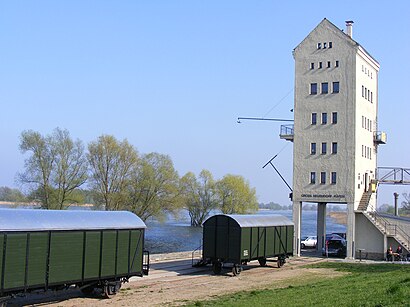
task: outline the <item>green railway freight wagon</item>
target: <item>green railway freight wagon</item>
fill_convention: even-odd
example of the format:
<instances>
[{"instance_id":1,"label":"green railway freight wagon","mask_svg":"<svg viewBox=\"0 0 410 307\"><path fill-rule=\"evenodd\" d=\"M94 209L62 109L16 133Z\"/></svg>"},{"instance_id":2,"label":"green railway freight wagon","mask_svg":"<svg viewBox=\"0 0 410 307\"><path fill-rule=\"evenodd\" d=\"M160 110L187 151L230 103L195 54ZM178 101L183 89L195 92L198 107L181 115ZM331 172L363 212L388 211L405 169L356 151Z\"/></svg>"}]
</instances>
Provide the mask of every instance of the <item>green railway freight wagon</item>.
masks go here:
<instances>
[{"instance_id":1,"label":"green railway freight wagon","mask_svg":"<svg viewBox=\"0 0 410 307\"><path fill-rule=\"evenodd\" d=\"M75 284L85 293L90 293L96 288L101 288L106 297L113 295L118 291L122 283L127 281L131 276L141 276L148 273L149 255L144 250L144 234L146 226L140 218L131 212L121 211L40 210L36 209L2 209L0 213L0 297L4 298L38 289L61 289Z\"/></svg>"},{"instance_id":2,"label":"green railway freight wagon","mask_svg":"<svg viewBox=\"0 0 410 307\"><path fill-rule=\"evenodd\" d=\"M220 274L223 264L231 264L233 274L236 275L240 273L243 264L253 260L258 260L261 266L266 266L267 258L277 257L277 263L280 268L285 262L287 257L293 255L293 247L294 225L288 218L280 215L216 215L207 219L203 224L203 263L212 263L214 274Z\"/></svg>"}]
</instances>

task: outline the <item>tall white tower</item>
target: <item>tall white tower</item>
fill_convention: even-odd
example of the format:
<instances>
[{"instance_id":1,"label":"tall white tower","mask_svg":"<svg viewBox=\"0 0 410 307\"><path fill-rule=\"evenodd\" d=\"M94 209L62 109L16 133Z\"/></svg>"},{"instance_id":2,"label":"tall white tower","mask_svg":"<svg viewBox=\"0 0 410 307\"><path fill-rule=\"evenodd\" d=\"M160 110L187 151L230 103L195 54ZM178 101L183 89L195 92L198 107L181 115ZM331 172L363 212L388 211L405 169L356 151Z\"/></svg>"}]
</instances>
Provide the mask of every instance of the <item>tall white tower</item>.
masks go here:
<instances>
[{"instance_id":1,"label":"tall white tower","mask_svg":"<svg viewBox=\"0 0 410 307\"><path fill-rule=\"evenodd\" d=\"M377 132L378 79L379 63L360 45L352 37L352 21L346 21L346 32L342 31L325 18L294 50L295 67L294 128L282 129L281 137L294 142L293 180L293 215L295 226L295 253L300 254L300 238L301 212L303 202L318 202L318 249L323 246L326 229L325 220L327 203L347 203L348 218L347 233L347 257L354 257L355 243L355 213L361 203L365 203L365 211L375 207L376 198L372 190L372 184L375 177L377 161L377 145L384 142L384 135Z\"/></svg>"}]
</instances>

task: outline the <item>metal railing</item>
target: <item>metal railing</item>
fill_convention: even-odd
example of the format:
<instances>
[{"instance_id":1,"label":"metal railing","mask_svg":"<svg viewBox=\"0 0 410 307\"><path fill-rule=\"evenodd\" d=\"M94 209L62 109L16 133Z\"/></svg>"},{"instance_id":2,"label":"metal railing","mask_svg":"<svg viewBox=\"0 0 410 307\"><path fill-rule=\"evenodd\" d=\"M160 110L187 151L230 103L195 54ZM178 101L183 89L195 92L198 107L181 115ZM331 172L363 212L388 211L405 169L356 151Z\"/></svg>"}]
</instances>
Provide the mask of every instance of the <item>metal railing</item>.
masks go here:
<instances>
[{"instance_id":1,"label":"metal railing","mask_svg":"<svg viewBox=\"0 0 410 307\"><path fill-rule=\"evenodd\" d=\"M385 132L381 131L375 131L374 134L374 141L377 143L381 144L385 144L387 141L387 134Z\"/></svg>"},{"instance_id":2,"label":"metal railing","mask_svg":"<svg viewBox=\"0 0 410 307\"><path fill-rule=\"evenodd\" d=\"M376 176L377 180L378 178L379 183L390 184L410 184L410 169L406 168L394 167L378 167L377 169Z\"/></svg>"},{"instance_id":3,"label":"metal railing","mask_svg":"<svg viewBox=\"0 0 410 307\"><path fill-rule=\"evenodd\" d=\"M288 124L290 125L281 125L280 131L280 135L294 135L294 125L292 124Z\"/></svg>"},{"instance_id":4,"label":"metal railing","mask_svg":"<svg viewBox=\"0 0 410 307\"><path fill-rule=\"evenodd\" d=\"M376 211L371 211L373 212L366 212L370 215L371 215L375 222L379 224L384 230L386 234L392 236L399 237L405 242L402 242L406 245L407 249L410 248L410 235L409 235L398 225L390 223L386 218L382 216Z\"/></svg>"},{"instance_id":5,"label":"metal railing","mask_svg":"<svg viewBox=\"0 0 410 307\"><path fill-rule=\"evenodd\" d=\"M199 264L203 259L202 260L203 256L203 245L201 241L201 245L195 249L193 250L192 255L191 264L193 268L197 263L194 264L194 259L196 259L198 258L194 255L197 253L200 258L198 262Z\"/></svg>"}]
</instances>

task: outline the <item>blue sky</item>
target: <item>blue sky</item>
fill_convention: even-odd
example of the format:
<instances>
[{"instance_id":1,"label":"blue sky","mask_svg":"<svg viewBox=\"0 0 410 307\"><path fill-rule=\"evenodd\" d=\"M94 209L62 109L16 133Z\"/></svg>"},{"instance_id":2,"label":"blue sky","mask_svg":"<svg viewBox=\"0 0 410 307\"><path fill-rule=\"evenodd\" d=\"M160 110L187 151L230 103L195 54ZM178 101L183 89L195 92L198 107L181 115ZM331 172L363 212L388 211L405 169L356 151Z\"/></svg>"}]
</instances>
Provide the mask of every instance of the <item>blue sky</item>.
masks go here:
<instances>
[{"instance_id":1,"label":"blue sky","mask_svg":"<svg viewBox=\"0 0 410 307\"><path fill-rule=\"evenodd\" d=\"M19 137L23 130L30 129L49 135L55 127L67 128L73 137L88 143L102 134L110 134L120 139L128 139L141 153L156 152L170 155L180 176L191 170L197 174L203 169L211 170L217 180L227 173L243 175L256 190L260 201L290 204L287 188L272 169L261 167L281 150L274 163L290 184L292 180L292 144L278 138L280 123L266 122L235 122L238 116L292 118L294 73L293 49L325 17L342 29L346 20L354 20L353 37L381 63L379 82L379 129L388 132L388 144L379 148L379 166L393 166L410 167L408 132L410 104L407 87L410 83L410 1L346 1L340 2L318 1L196 1L190 0L164 1L43 1L0 1L0 106L1 110L0 133L0 186L16 187L15 174L23 170L25 157L18 151ZM410 187L383 187L380 191L379 202L392 202L392 192L410 191Z\"/></svg>"}]
</instances>

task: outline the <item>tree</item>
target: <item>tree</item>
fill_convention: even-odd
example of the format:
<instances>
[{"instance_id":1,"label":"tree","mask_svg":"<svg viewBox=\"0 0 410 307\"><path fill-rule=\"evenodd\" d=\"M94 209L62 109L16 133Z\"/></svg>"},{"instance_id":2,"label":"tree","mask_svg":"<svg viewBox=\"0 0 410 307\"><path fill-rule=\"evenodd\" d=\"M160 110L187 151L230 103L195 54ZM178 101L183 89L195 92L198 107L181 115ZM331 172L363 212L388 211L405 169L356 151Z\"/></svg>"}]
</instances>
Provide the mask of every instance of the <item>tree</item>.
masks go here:
<instances>
[{"instance_id":1,"label":"tree","mask_svg":"<svg viewBox=\"0 0 410 307\"><path fill-rule=\"evenodd\" d=\"M405 199L402 203L402 210L404 214L410 214L410 194L408 193L404 193L402 194Z\"/></svg>"},{"instance_id":2,"label":"tree","mask_svg":"<svg viewBox=\"0 0 410 307\"><path fill-rule=\"evenodd\" d=\"M51 173L54 162L54 154L50 145L50 139L42 136L39 132L29 130L27 131L23 131L21 135L19 148L22 153L31 152L31 156L25 160L25 171L18 174L18 179L21 184L26 186L30 192L37 191L37 194L41 203L43 208L50 208L51 205L50 200L50 194L52 190L50 180Z\"/></svg>"},{"instance_id":3,"label":"tree","mask_svg":"<svg viewBox=\"0 0 410 307\"><path fill-rule=\"evenodd\" d=\"M49 209L63 209L66 205L74 200L70 197L75 189L84 184L87 178L87 165L84 152L84 148L80 140L73 141L70 136L68 131L56 127L52 135L43 136L38 132L30 130L22 132L19 148L23 154L31 152L30 157L25 160L25 172L18 174L18 179L20 183L28 188L29 192L35 200L41 203L42 208Z\"/></svg>"},{"instance_id":4,"label":"tree","mask_svg":"<svg viewBox=\"0 0 410 307\"><path fill-rule=\"evenodd\" d=\"M15 202L26 202L27 200L23 193L20 190L7 187L0 187L0 201Z\"/></svg>"},{"instance_id":5,"label":"tree","mask_svg":"<svg viewBox=\"0 0 410 307\"><path fill-rule=\"evenodd\" d=\"M53 203L57 203L58 209L63 209L67 203L77 203L78 199L75 190L84 184L87 179L88 166L83 144L80 140L73 141L70 136L68 131L56 128L51 139L51 145L55 155L54 164L55 166L52 173L52 185L55 189L53 195Z\"/></svg>"},{"instance_id":6,"label":"tree","mask_svg":"<svg viewBox=\"0 0 410 307\"><path fill-rule=\"evenodd\" d=\"M258 207L255 188L251 188L248 182L241 176L228 174L223 177L222 179L217 182L217 192L219 200L219 204L221 211L225 214L232 214L236 213L241 214L256 211Z\"/></svg>"},{"instance_id":7,"label":"tree","mask_svg":"<svg viewBox=\"0 0 410 307\"><path fill-rule=\"evenodd\" d=\"M202 170L197 179L193 173L189 172L181 178L181 185L185 208L187 209L191 220L191 226L201 226L211 211L216 208L218 204L218 200L216 196L216 185L211 173L206 170Z\"/></svg>"},{"instance_id":8,"label":"tree","mask_svg":"<svg viewBox=\"0 0 410 307\"><path fill-rule=\"evenodd\" d=\"M119 210L125 207L127 200L126 188L129 183L131 174L135 168L138 158L138 154L135 148L129 144L127 140L119 141L113 136L107 135L102 135L95 141L88 144L88 158L90 169L90 181L91 187L95 194L95 200L97 204L104 206L105 210Z\"/></svg>"},{"instance_id":9,"label":"tree","mask_svg":"<svg viewBox=\"0 0 410 307\"><path fill-rule=\"evenodd\" d=\"M178 174L174 168L173 163L169 156L157 153L150 153L142 156L132 173L130 183L128 187L127 208L136 214L145 221L151 216L160 217L166 212L170 212L179 207L180 200L179 187L179 178Z\"/></svg>"}]
</instances>

